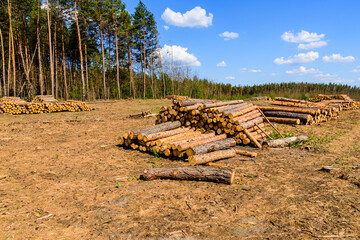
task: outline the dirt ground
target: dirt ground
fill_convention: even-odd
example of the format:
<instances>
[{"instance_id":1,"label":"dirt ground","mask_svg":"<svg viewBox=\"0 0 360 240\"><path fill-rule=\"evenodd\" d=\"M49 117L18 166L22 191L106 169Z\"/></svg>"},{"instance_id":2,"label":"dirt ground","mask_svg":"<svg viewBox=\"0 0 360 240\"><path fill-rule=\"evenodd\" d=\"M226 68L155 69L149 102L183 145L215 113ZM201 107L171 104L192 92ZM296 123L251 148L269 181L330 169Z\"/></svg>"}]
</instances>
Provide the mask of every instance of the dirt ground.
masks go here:
<instances>
[{"instance_id":1,"label":"dirt ground","mask_svg":"<svg viewBox=\"0 0 360 240\"><path fill-rule=\"evenodd\" d=\"M158 180L146 182L138 178L144 169L150 167L187 165L186 162L157 158L152 155L122 148L117 146L117 137L131 128L143 127L154 123L154 119L127 119L128 115L144 110L158 111L161 105L170 105L169 101L154 100L142 101L123 100L90 103L97 110L90 112L11 116L0 115L0 239L316 239L360 239L360 110L342 112L339 120L312 126L298 126L276 125L285 133L306 134L312 138L307 146L282 149L249 149L259 152L257 159L237 158L219 162L229 163L236 168L236 179L234 185L228 185L205 182ZM320 171L321 167L331 165L339 169L330 172Z\"/></svg>"}]
</instances>

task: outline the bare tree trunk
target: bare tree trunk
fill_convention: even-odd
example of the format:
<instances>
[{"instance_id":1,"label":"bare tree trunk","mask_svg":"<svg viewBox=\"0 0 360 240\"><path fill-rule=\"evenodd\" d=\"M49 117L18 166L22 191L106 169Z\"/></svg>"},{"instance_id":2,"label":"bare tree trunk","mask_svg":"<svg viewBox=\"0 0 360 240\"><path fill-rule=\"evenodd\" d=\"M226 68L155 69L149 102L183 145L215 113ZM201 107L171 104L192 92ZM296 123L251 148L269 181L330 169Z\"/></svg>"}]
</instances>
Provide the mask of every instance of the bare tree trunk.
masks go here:
<instances>
[{"instance_id":1,"label":"bare tree trunk","mask_svg":"<svg viewBox=\"0 0 360 240\"><path fill-rule=\"evenodd\" d=\"M64 22L63 13L63 9L61 9L62 25L62 47L63 67L63 75L64 81L65 95L65 99L69 99L67 98L69 97L68 92L67 78L66 71L66 61L65 54L64 37Z\"/></svg>"},{"instance_id":2,"label":"bare tree trunk","mask_svg":"<svg viewBox=\"0 0 360 240\"><path fill-rule=\"evenodd\" d=\"M150 64L150 74L151 82L152 96L153 100L155 98L154 89L154 85L153 70L153 52L151 47L151 52L150 59L151 57Z\"/></svg>"},{"instance_id":3,"label":"bare tree trunk","mask_svg":"<svg viewBox=\"0 0 360 240\"><path fill-rule=\"evenodd\" d=\"M38 11L37 22L37 33L38 51L38 56L39 72L39 76L40 94L43 95L44 93L44 84L42 68L41 50L40 33L39 19L40 17L40 7L41 1L39 1Z\"/></svg>"},{"instance_id":4,"label":"bare tree trunk","mask_svg":"<svg viewBox=\"0 0 360 240\"><path fill-rule=\"evenodd\" d=\"M102 27L103 29L102 23L102 19L100 14L100 31L101 43L102 59L103 75L103 86L104 90L103 94L103 98L106 99L106 79L105 62L104 51L103 36Z\"/></svg>"},{"instance_id":5,"label":"bare tree trunk","mask_svg":"<svg viewBox=\"0 0 360 240\"><path fill-rule=\"evenodd\" d=\"M1 45L2 57L3 73L3 89L4 95L5 97L7 92L6 89L6 74L5 59L4 50L3 37L1 29L0 30L0 35ZM1 91L2 91L0 88L0 96L2 95Z\"/></svg>"},{"instance_id":6,"label":"bare tree trunk","mask_svg":"<svg viewBox=\"0 0 360 240\"><path fill-rule=\"evenodd\" d=\"M115 19L114 14L112 16L113 18L115 30L115 40L116 56L116 67L117 73L116 78L118 90L118 99L121 99L121 92L119 71L119 67L118 50L118 38L117 38L118 36L117 27Z\"/></svg>"},{"instance_id":7,"label":"bare tree trunk","mask_svg":"<svg viewBox=\"0 0 360 240\"><path fill-rule=\"evenodd\" d=\"M15 52L13 36L12 28L11 11L11 5L10 0L8 0L8 5L9 23L9 48L11 48L12 49L11 54L12 58L13 74L13 96L16 96L16 74L15 57ZM10 57L10 50L9 52L9 59ZM9 83L10 85L10 80Z\"/></svg>"},{"instance_id":8,"label":"bare tree trunk","mask_svg":"<svg viewBox=\"0 0 360 240\"><path fill-rule=\"evenodd\" d=\"M110 99L110 95L111 95L110 91L111 85L111 32L109 27L108 36L108 47L109 51L108 66L108 82L110 86L109 85L108 94L108 99Z\"/></svg>"},{"instance_id":9,"label":"bare tree trunk","mask_svg":"<svg viewBox=\"0 0 360 240\"><path fill-rule=\"evenodd\" d=\"M162 71L163 87L163 96L165 99L166 95L166 85L164 75L164 73L162 59L161 52L161 48L159 47L158 50L159 50L159 54L161 66ZM159 44L158 35L156 35L157 37L157 45L159 46Z\"/></svg>"},{"instance_id":10,"label":"bare tree trunk","mask_svg":"<svg viewBox=\"0 0 360 240\"><path fill-rule=\"evenodd\" d=\"M56 37L57 27L56 21L55 20L54 31L54 62L55 79L55 98L58 98L58 90L59 86L58 81L58 75L57 52L57 41Z\"/></svg>"},{"instance_id":11,"label":"bare tree trunk","mask_svg":"<svg viewBox=\"0 0 360 240\"><path fill-rule=\"evenodd\" d=\"M50 18L49 5L48 0L47 1L47 11L48 25L49 43L49 48L50 60L50 64L51 82L51 94L54 95L54 72L53 55L52 49L51 32L51 22Z\"/></svg>"},{"instance_id":12,"label":"bare tree trunk","mask_svg":"<svg viewBox=\"0 0 360 240\"><path fill-rule=\"evenodd\" d=\"M143 68L144 66L143 75L143 89L144 87L143 93L143 97L145 100L146 94L146 46L145 35L144 26L143 29L143 62L144 60Z\"/></svg>"},{"instance_id":13,"label":"bare tree trunk","mask_svg":"<svg viewBox=\"0 0 360 240\"><path fill-rule=\"evenodd\" d=\"M88 27L85 19L84 17L84 22L86 26L85 33L85 50L84 48L85 52L85 71L86 85L86 89L88 95L89 93L89 86L88 69L88 64L87 47L88 31ZM89 96L88 97L89 99Z\"/></svg>"},{"instance_id":14,"label":"bare tree trunk","mask_svg":"<svg viewBox=\"0 0 360 240\"><path fill-rule=\"evenodd\" d=\"M133 96L134 100L136 98L136 94L134 80L133 72L132 68L132 64L131 49L129 36L127 31L126 33L127 41L128 54L129 68L130 80L130 84L133 90Z\"/></svg>"},{"instance_id":15,"label":"bare tree trunk","mask_svg":"<svg viewBox=\"0 0 360 240\"><path fill-rule=\"evenodd\" d=\"M78 35L79 46L80 60L81 77L82 83L82 101L85 101L86 92L85 91L85 82L83 70L83 60L81 44L81 38L79 26L77 15L77 8L76 10L77 1L75 1L75 5L74 9L75 13L75 17L77 29Z\"/></svg>"}]
</instances>

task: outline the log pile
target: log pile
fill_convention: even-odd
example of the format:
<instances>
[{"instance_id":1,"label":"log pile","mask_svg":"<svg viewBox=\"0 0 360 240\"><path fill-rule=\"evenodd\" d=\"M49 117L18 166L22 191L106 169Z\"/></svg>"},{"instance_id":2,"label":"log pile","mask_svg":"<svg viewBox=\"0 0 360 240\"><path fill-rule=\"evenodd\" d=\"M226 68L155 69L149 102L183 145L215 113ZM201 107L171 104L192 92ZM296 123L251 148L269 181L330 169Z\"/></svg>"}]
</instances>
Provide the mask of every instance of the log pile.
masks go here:
<instances>
[{"instance_id":1,"label":"log pile","mask_svg":"<svg viewBox=\"0 0 360 240\"><path fill-rule=\"evenodd\" d=\"M348 96L346 95L327 95L319 94L314 98L309 99L310 102L320 103L325 105L332 106L339 106L340 108L340 110L353 110L358 109L360 108L360 104L359 101L355 101Z\"/></svg>"},{"instance_id":2,"label":"log pile","mask_svg":"<svg viewBox=\"0 0 360 240\"><path fill-rule=\"evenodd\" d=\"M63 103L29 103L25 101L21 100L21 101L13 99L9 101L7 100L0 105L0 111L9 115L28 114L39 114L43 113L64 112L68 112L89 111L93 110L85 103L77 101L72 101L70 100Z\"/></svg>"},{"instance_id":3,"label":"log pile","mask_svg":"<svg viewBox=\"0 0 360 240\"><path fill-rule=\"evenodd\" d=\"M299 124L308 125L312 125L317 123L324 122L328 121L332 119L337 119L341 110L341 106L334 104L330 104L316 103L310 102L303 100L292 99L279 97L276 97L274 102L273 100L270 105L259 105L259 107L264 113L267 118L272 122L284 123L297 125Z\"/></svg>"},{"instance_id":4,"label":"log pile","mask_svg":"<svg viewBox=\"0 0 360 240\"><path fill-rule=\"evenodd\" d=\"M53 95L37 95L33 100L32 102L35 103L58 103L58 100L53 97Z\"/></svg>"},{"instance_id":5,"label":"log pile","mask_svg":"<svg viewBox=\"0 0 360 240\"><path fill-rule=\"evenodd\" d=\"M214 132L218 135L224 134L228 137L234 138L237 144L247 145L251 143L258 146L257 141L265 138L272 131L266 131L261 112L257 107L251 103L244 103L243 100L225 101L216 101L193 99L186 100L174 100L173 105L161 108L161 110L157 116L156 124L158 124L170 121L180 121L182 126L190 127L204 133Z\"/></svg>"},{"instance_id":6,"label":"log pile","mask_svg":"<svg viewBox=\"0 0 360 240\"><path fill-rule=\"evenodd\" d=\"M166 99L173 100L180 100L189 99L189 98L188 96L176 95L168 95L164 98Z\"/></svg>"}]
</instances>

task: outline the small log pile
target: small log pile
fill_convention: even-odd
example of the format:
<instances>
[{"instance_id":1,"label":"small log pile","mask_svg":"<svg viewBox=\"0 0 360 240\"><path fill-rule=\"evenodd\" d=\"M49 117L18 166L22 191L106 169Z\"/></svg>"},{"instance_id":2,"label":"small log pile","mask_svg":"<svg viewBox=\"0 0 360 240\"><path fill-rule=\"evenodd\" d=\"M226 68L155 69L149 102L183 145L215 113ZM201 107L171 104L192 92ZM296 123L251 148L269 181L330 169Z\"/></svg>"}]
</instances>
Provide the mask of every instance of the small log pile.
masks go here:
<instances>
[{"instance_id":1,"label":"small log pile","mask_svg":"<svg viewBox=\"0 0 360 240\"><path fill-rule=\"evenodd\" d=\"M329 120L338 118L341 107L337 105L328 105L320 103L314 103L303 100L292 99L280 97L276 97L274 102L273 100L270 105L259 105L259 107L263 112L268 119L272 122L284 123L297 125L299 124L308 125L312 125L317 123L329 121Z\"/></svg>"},{"instance_id":2,"label":"small log pile","mask_svg":"<svg viewBox=\"0 0 360 240\"><path fill-rule=\"evenodd\" d=\"M346 95L327 95L319 94L314 98L309 99L310 102L320 103L325 105L332 106L339 106L340 108L340 110L352 110L359 109L360 107L360 103L359 101L355 101L348 96Z\"/></svg>"},{"instance_id":3,"label":"small log pile","mask_svg":"<svg viewBox=\"0 0 360 240\"><path fill-rule=\"evenodd\" d=\"M53 95L37 95L33 100L32 102L35 103L58 103L58 100L53 97Z\"/></svg>"},{"instance_id":4,"label":"small log pile","mask_svg":"<svg viewBox=\"0 0 360 240\"><path fill-rule=\"evenodd\" d=\"M173 100L180 100L189 99L189 98L188 96L176 95L168 95L164 98L166 99Z\"/></svg>"},{"instance_id":5,"label":"small log pile","mask_svg":"<svg viewBox=\"0 0 360 240\"><path fill-rule=\"evenodd\" d=\"M156 124L158 124L170 121L180 121L182 126L190 127L204 133L214 132L218 135L224 134L228 137L234 138L237 144L241 144L246 145L251 143L259 147L261 147L257 142L257 140L262 140L272 132L270 131L266 131L263 122L263 117L261 112L256 106L251 103L244 103L243 100L225 101L215 101L195 99L190 99L186 100L174 100L173 105L161 108L161 110L157 116Z\"/></svg>"},{"instance_id":6,"label":"small log pile","mask_svg":"<svg viewBox=\"0 0 360 240\"><path fill-rule=\"evenodd\" d=\"M142 112L137 114L133 114L129 115L129 118L141 119L142 118L147 118L152 117L157 115L153 113L150 112L152 111L144 111Z\"/></svg>"},{"instance_id":7,"label":"small log pile","mask_svg":"<svg viewBox=\"0 0 360 240\"><path fill-rule=\"evenodd\" d=\"M55 112L68 112L89 111L93 110L84 102L74 101L70 100L63 103L33 103L35 102L29 103L23 100L15 98L6 98L2 98L1 101L6 101L0 104L0 112L5 113L9 115L30 114L52 113Z\"/></svg>"}]
</instances>

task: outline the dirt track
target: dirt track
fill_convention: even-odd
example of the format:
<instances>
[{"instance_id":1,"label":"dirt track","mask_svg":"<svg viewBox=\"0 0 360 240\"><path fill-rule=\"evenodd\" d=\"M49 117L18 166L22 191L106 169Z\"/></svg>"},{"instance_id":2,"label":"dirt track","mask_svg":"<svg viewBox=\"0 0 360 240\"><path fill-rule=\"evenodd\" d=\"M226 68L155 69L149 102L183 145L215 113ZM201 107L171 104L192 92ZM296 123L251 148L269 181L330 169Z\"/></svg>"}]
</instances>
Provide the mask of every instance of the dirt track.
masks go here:
<instances>
[{"instance_id":1,"label":"dirt track","mask_svg":"<svg viewBox=\"0 0 360 240\"><path fill-rule=\"evenodd\" d=\"M140 181L138 177L144 168L156 166L186 165L185 162L156 158L151 155L121 148L116 145L118 136L129 129L153 124L154 119L128 120L127 116L141 110L158 110L162 104L169 105L170 101L123 101L115 102L97 102L91 105L97 109L92 112L44 114L40 115L0 116L0 239L208 239L310 239L332 235L349 235L345 239L360 239L360 110L342 112L340 119L315 126L292 126L278 125L284 133L303 133L312 136L310 146L315 147L315 151L298 148L275 150L257 150L260 156L255 160L230 159L225 161L236 168L236 183L231 186L204 182L193 182L162 180L148 182ZM326 165L332 165L340 169L330 173L317 170Z\"/></svg>"}]
</instances>

